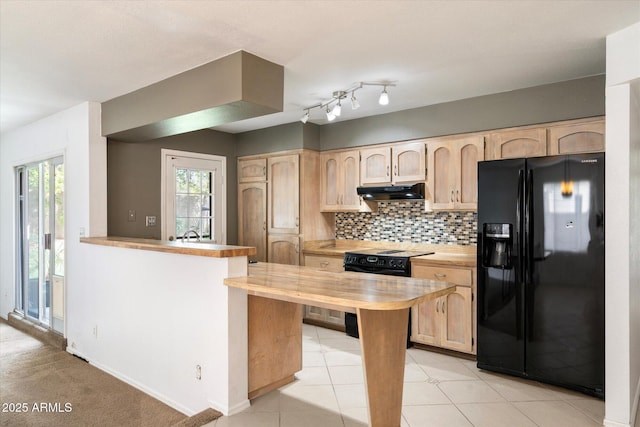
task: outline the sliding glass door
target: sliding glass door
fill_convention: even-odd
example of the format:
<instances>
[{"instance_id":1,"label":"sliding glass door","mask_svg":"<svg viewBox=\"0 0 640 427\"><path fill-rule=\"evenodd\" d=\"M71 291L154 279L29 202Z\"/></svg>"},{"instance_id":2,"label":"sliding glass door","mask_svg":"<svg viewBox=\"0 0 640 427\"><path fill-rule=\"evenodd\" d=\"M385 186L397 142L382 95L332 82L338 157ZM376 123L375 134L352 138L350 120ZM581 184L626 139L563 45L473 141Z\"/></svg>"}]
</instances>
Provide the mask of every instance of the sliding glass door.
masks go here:
<instances>
[{"instance_id":1,"label":"sliding glass door","mask_svg":"<svg viewBox=\"0 0 640 427\"><path fill-rule=\"evenodd\" d=\"M64 168L62 156L41 162L21 166L16 169L17 197L18 264L16 310L31 320L48 327L60 333L64 331Z\"/></svg>"}]
</instances>

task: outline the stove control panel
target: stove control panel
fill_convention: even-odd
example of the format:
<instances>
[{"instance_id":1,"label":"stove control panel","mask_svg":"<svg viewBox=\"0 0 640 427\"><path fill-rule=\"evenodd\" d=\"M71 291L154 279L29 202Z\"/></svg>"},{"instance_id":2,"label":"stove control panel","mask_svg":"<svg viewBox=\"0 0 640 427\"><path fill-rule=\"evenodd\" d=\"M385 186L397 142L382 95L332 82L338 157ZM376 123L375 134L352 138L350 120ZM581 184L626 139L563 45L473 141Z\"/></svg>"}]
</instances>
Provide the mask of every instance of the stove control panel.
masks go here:
<instances>
[{"instance_id":1,"label":"stove control panel","mask_svg":"<svg viewBox=\"0 0 640 427\"><path fill-rule=\"evenodd\" d=\"M386 256L370 255L350 253L346 253L344 259L344 265L373 267L381 269L391 269L404 270L409 262L407 257L398 257Z\"/></svg>"}]
</instances>

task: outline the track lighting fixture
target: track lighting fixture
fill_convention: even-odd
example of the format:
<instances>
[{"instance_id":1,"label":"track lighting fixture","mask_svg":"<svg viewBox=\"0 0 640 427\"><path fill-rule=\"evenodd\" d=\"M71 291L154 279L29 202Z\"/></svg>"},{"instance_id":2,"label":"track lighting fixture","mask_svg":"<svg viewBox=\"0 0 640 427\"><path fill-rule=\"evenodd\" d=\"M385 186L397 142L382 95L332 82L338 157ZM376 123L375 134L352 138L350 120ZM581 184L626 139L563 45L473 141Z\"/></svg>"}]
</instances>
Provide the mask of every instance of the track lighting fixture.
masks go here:
<instances>
[{"instance_id":1,"label":"track lighting fixture","mask_svg":"<svg viewBox=\"0 0 640 427\"><path fill-rule=\"evenodd\" d=\"M360 82L350 89L344 90L334 91L330 100L308 107L304 108L305 113L300 120L303 123L307 123L310 117L310 110L317 108L324 109L328 121L333 121L335 118L340 116L342 111L341 105L341 101L351 94L351 106L353 110L357 109L361 106L355 95L355 91L361 89L365 86L382 86L383 90L378 101L380 105L389 105L389 98L387 90L387 87L393 87L397 84L386 82ZM330 105L336 102L332 108Z\"/></svg>"}]
</instances>

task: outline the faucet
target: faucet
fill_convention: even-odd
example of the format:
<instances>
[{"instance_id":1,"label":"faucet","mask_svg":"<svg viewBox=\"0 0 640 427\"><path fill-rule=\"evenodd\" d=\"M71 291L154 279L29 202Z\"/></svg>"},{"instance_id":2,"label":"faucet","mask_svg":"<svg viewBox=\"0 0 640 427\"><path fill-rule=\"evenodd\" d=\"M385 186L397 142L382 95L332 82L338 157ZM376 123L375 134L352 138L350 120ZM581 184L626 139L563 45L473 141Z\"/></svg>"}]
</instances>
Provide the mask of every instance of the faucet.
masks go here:
<instances>
[{"instance_id":1,"label":"faucet","mask_svg":"<svg viewBox=\"0 0 640 427\"><path fill-rule=\"evenodd\" d=\"M183 234L182 238L182 242L184 242L186 240L188 242L190 242L190 238L192 233L196 235L195 236L198 242L200 241L200 236L196 230L194 229L189 229Z\"/></svg>"}]
</instances>

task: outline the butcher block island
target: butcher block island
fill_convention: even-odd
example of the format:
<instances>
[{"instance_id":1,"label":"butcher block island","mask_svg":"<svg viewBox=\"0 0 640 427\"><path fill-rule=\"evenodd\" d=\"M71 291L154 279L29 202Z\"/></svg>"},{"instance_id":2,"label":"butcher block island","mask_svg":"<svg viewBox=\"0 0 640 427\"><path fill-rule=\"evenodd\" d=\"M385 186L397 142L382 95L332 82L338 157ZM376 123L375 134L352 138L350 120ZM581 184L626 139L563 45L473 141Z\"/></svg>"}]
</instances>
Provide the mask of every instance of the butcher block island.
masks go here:
<instances>
[{"instance_id":1,"label":"butcher block island","mask_svg":"<svg viewBox=\"0 0 640 427\"><path fill-rule=\"evenodd\" d=\"M417 304L444 296L455 291L455 285L440 281L349 272L322 271L309 267L267 263L258 263L249 265L249 276L228 278L223 281L227 286L244 290L248 293L248 379L249 398L257 397L294 380L294 374L302 369L302 316L304 304L356 313L359 320L359 329L370 423L374 427L400 426L407 329L410 308Z\"/></svg>"}]
</instances>

